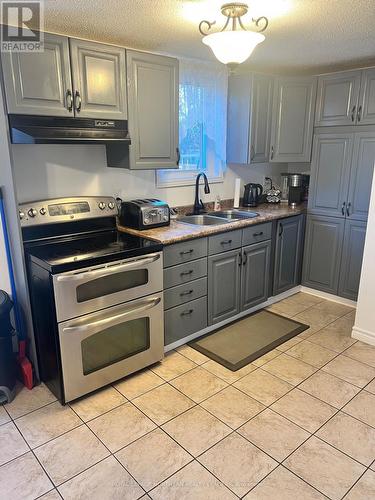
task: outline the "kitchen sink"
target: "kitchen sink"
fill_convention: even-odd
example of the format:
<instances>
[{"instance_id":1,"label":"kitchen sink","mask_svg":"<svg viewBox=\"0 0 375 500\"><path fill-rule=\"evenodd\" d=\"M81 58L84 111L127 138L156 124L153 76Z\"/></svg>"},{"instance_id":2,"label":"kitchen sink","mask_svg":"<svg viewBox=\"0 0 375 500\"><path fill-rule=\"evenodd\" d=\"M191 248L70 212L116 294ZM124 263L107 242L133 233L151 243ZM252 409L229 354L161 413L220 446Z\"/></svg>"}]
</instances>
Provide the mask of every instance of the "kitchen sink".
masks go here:
<instances>
[{"instance_id":1,"label":"kitchen sink","mask_svg":"<svg viewBox=\"0 0 375 500\"><path fill-rule=\"evenodd\" d=\"M180 222L196 225L217 225L226 224L232 221L226 218L218 217L208 214L202 214L200 215L191 215L181 216L177 218L177 221Z\"/></svg>"},{"instance_id":2,"label":"kitchen sink","mask_svg":"<svg viewBox=\"0 0 375 500\"><path fill-rule=\"evenodd\" d=\"M208 215L226 219L231 220L236 220L252 218L259 216L260 215L256 212L232 209L227 209L229 210L226 210L211 212Z\"/></svg>"}]
</instances>

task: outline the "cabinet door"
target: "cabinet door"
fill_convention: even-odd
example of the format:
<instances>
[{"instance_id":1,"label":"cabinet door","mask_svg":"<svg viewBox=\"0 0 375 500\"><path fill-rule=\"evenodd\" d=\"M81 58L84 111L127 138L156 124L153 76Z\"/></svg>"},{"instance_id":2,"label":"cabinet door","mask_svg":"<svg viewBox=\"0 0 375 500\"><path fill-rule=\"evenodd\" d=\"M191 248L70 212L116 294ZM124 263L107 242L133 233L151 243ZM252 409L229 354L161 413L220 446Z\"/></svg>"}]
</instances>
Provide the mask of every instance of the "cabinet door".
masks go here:
<instances>
[{"instance_id":1,"label":"cabinet door","mask_svg":"<svg viewBox=\"0 0 375 500\"><path fill-rule=\"evenodd\" d=\"M129 113L129 129L132 142L130 149L130 169L177 168L178 164L178 60L173 58L127 50L128 97Z\"/></svg>"},{"instance_id":2,"label":"cabinet door","mask_svg":"<svg viewBox=\"0 0 375 500\"><path fill-rule=\"evenodd\" d=\"M276 295L290 289L299 284L301 279L301 270L303 243L303 224L304 222L303 215L284 219L278 221L277 227L274 274L273 294Z\"/></svg>"},{"instance_id":3,"label":"cabinet door","mask_svg":"<svg viewBox=\"0 0 375 500\"><path fill-rule=\"evenodd\" d=\"M371 192L372 181L375 161L375 132L361 132L355 134L354 146L350 177L349 192L347 206L347 215L352 219L367 221Z\"/></svg>"},{"instance_id":4,"label":"cabinet door","mask_svg":"<svg viewBox=\"0 0 375 500\"><path fill-rule=\"evenodd\" d=\"M311 213L341 217L345 217L350 173L350 166L353 148L353 134L349 133L342 134L327 134L315 135L314 140L311 168L311 176L309 197L309 201L308 205Z\"/></svg>"},{"instance_id":5,"label":"cabinet door","mask_svg":"<svg viewBox=\"0 0 375 500\"><path fill-rule=\"evenodd\" d=\"M349 125L355 123L359 96L361 77L361 71L349 71L344 72L320 76L318 80L318 86L315 119L315 126Z\"/></svg>"},{"instance_id":6,"label":"cabinet door","mask_svg":"<svg viewBox=\"0 0 375 500\"><path fill-rule=\"evenodd\" d=\"M241 292L241 310L245 310L265 301L268 299L270 264L271 241L267 241L261 243L250 245L242 249L242 261Z\"/></svg>"},{"instance_id":7,"label":"cabinet door","mask_svg":"<svg viewBox=\"0 0 375 500\"><path fill-rule=\"evenodd\" d=\"M317 216L308 216L307 219L304 256L303 265L303 285L337 295L338 288L342 250L345 220L340 218Z\"/></svg>"},{"instance_id":8,"label":"cabinet door","mask_svg":"<svg viewBox=\"0 0 375 500\"><path fill-rule=\"evenodd\" d=\"M251 125L251 129L249 155L249 159L248 163L261 163L269 161L271 121L273 81L270 77L262 75L254 75L252 88Z\"/></svg>"},{"instance_id":9,"label":"cabinet door","mask_svg":"<svg viewBox=\"0 0 375 500\"><path fill-rule=\"evenodd\" d=\"M366 232L366 222L347 220L345 224L345 229L343 249L340 273L339 289L338 294L343 297L353 300L357 300L361 271Z\"/></svg>"},{"instance_id":10,"label":"cabinet door","mask_svg":"<svg viewBox=\"0 0 375 500\"><path fill-rule=\"evenodd\" d=\"M362 72L361 89L358 112L357 115L357 122L361 124L375 124L375 70L373 67L372 69L364 70Z\"/></svg>"},{"instance_id":11,"label":"cabinet door","mask_svg":"<svg viewBox=\"0 0 375 500\"><path fill-rule=\"evenodd\" d=\"M271 144L270 160L274 162L309 162L311 158L311 150L313 127L315 98L316 94L316 78L277 78L275 84L273 102Z\"/></svg>"},{"instance_id":12,"label":"cabinet door","mask_svg":"<svg viewBox=\"0 0 375 500\"><path fill-rule=\"evenodd\" d=\"M235 250L212 256L208 258L208 321L210 325L217 323L239 313L240 309L240 250Z\"/></svg>"},{"instance_id":13,"label":"cabinet door","mask_svg":"<svg viewBox=\"0 0 375 500\"><path fill-rule=\"evenodd\" d=\"M2 62L8 112L18 114L59 116L72 116L71 97L72 86L71 81L68 37L44 33L44 51L38 53L2 52Z\"/></svg>"},{"instance_id":14,"label":"cabinet door","mask_svg":"<svg viewBox=\"0 0 375 500\"><path fill-rule=\"evenodd\" d=\"M103 119L116 119L121 120L127 118L126 99L126 80L125 49L99 43L74 39L70 39L70 44L75 105L76 116Z\"/></svg>"}]
</instances>

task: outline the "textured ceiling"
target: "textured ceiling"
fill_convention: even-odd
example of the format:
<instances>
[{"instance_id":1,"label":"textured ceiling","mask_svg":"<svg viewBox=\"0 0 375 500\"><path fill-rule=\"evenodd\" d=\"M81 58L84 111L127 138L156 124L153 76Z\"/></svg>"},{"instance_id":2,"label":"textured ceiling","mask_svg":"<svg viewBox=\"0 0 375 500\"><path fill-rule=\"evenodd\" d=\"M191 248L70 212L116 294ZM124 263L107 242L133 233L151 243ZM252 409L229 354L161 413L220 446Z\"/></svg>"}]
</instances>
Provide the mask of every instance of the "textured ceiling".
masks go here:
<instances>
[{"instance_id":1,"label":"textured ceiling","mask_svg":"<svg viewBox=\"0 0 375 500\"><path fill-rule=\"evenodd\" d=\"M375 0L249 0L250 14L270 16L270 24L265 34L267 39L256 48L246 65L259 70L277 72L320 72L375 63ZM218 10L223 1L211 0L45 0L45 30L49 31L141 49L210 60L214 58L209 48L202 44L197 23L202 19L217 20L221 25L223 18Z\"/></svg>"}]
</instances>

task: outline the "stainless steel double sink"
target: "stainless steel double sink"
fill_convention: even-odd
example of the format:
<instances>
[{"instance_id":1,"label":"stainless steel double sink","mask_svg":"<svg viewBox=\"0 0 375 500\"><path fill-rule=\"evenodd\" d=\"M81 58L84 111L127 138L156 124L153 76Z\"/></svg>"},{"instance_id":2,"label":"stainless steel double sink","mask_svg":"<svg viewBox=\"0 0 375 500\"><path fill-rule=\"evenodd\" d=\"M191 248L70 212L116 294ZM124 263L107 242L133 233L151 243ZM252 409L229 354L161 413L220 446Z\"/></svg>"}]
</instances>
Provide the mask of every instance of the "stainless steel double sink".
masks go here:
<instances>
[{"instance_id":1,"label":"stainless steel double sink","mask_svg":"<svg viewBox=\"0 0 375 500\"><path fill-rule=\"evenodd\" d=\"M177 217L177 221L189 224L196 225L201 225L205 226L227 224L235 221L254 218L260 215L255 212L242 210L230 209L220 211L210 212L206 214L194 215L189 215Z\"/></svg>"}]
</instances>

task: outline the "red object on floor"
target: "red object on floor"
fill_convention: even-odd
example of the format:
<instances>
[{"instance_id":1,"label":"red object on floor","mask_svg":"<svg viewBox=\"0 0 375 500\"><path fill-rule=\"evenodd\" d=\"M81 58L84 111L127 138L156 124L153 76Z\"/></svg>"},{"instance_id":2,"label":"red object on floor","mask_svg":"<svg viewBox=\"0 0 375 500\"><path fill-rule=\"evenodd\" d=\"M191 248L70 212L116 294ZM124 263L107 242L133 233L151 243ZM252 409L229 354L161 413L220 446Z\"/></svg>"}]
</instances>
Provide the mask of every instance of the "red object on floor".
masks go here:
<instances>
[{"instance_id":1,"label":"red object on floor","mask_svg":"<svg viewBox=\"0 0 375 500\"><path fill-rule=\"evenodd\" d=\"M26 356L26 342L27 341L23 340L19 342L19 347L18 362L20 370L20 376L21 374L23 384L30 390L33 388L33 372L31 363Z\"/></svg>"}]
</instances>

